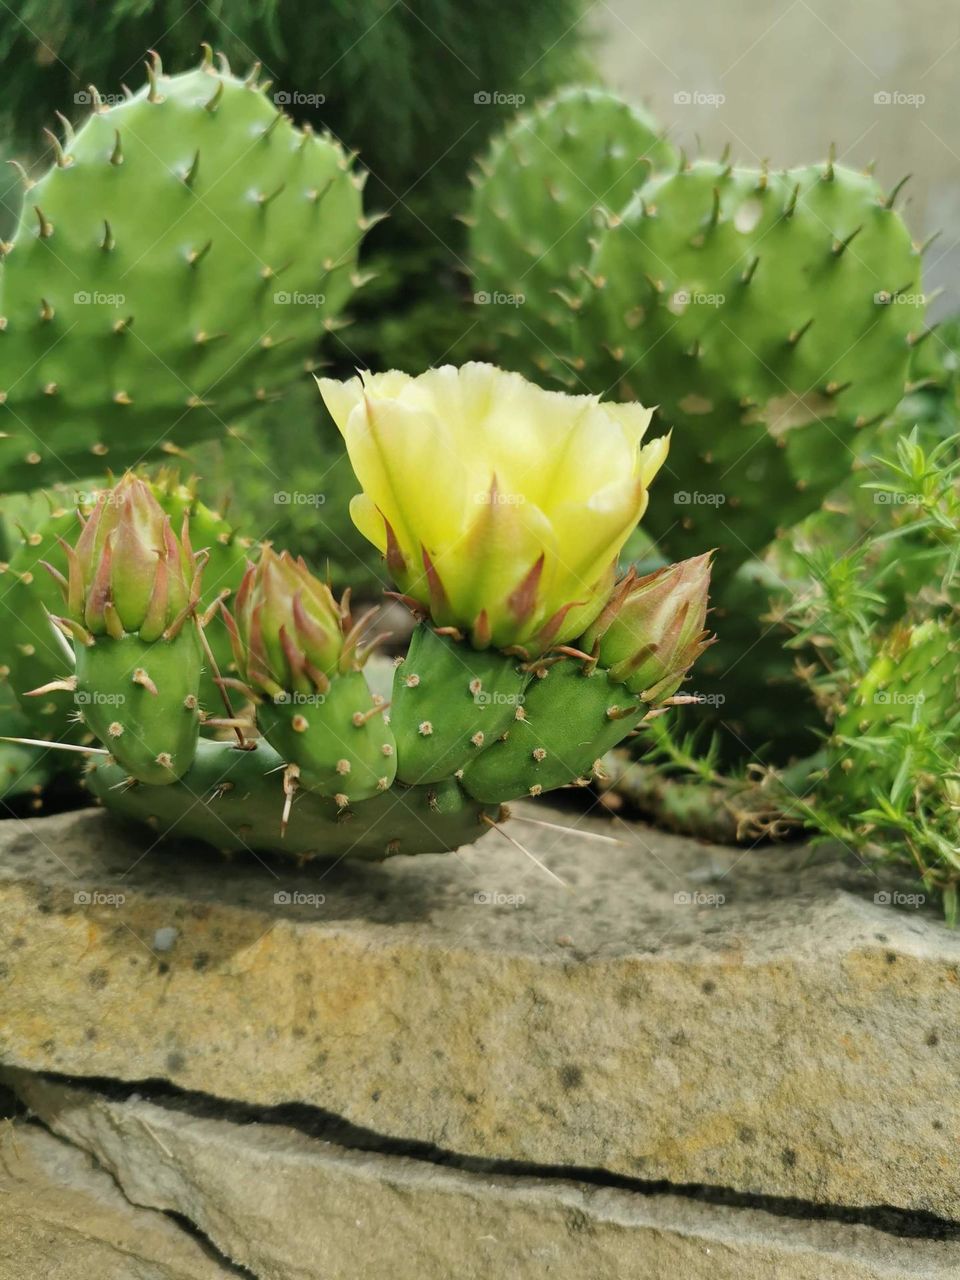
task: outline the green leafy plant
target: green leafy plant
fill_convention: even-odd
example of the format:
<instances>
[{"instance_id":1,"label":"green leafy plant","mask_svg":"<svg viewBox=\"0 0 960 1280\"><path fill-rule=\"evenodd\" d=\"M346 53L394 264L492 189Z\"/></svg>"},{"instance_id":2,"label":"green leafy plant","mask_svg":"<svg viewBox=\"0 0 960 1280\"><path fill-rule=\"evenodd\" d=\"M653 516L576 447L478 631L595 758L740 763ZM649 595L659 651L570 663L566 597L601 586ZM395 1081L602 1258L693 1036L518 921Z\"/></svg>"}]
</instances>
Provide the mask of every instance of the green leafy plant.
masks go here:
<instances>
[{"instance_id":1,"label":"green leafy plant","mask_svg":"<svg viewBox=\"0 0 960 1280\"><path fill-rule=\"evenodd\" d=\"M799 809L810 824L868 860L904 874L914 870L929 891L941 895L949 920L956 921L960 866L960 700L958 565L960 561L960 436L925 446L916 430L898 440L892 455L878 459L883 477L863 486L883 514L872 534L846 556L811 553L809 561L816 588L789 612L797 631L795 646L818 654L807 675L830 729L812 793ZM901 597L900 584L906 583L901 616L890 617L890 602Z\"/></svg>"}]
</instances>

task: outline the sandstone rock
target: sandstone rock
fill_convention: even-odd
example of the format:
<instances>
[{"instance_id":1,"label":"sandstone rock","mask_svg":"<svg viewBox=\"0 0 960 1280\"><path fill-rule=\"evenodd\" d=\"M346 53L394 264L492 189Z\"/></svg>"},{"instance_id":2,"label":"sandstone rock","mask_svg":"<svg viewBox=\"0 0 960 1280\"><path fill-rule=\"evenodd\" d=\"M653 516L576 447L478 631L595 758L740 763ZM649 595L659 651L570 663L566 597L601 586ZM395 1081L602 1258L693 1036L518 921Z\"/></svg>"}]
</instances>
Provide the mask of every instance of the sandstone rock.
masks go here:
<instances>
[{"instance_id":1,"label":"sandstone rock","mask_svg":"<svg viewBox=\"0 0 960 1280\"><path fill-rule=\"evenodd\" d=\"M141 832L121 831L97 812L0 825L0 1061L32 1069L133 1080L168 1078L180 1087L258 1104L305 1102L367 1129L472 1156L613 1171L633 1178L712 1185L836 1204L891 1205L960 1220L956 1154L960 1140L960 940L931 910L899 909L873 900L894 887L802 849L735 851L620 824L621 846L518 821L511 828L537 858L535 863L495 832L457 854L394 859L384 864L294 867L253 857L228 864L203 851L156 846ZM611 826L542 808L525 812L608 834Z\"/></svg>"},{"instance_id":2,"label":"sandstone rock","mask_svg":"<svg viewBox=\"0 0 960 1280\"><path fill-rule=\"evenodd\" d=\"M201 1244L173 1221L152 1209L135 1207L126 1200L108 1174L94 1167L91 1158L37 1126L19 1123L0 1129L0 1280L154 1280L226 1280L236 1272L218 1264Z\"/></svg>"},{"instance_id":3,"label":"sandstone rock","mask_svg":"<svg viewBox=\"0 0 960 1280\"><path fill-rule=\"evenodd\" d=\"M902 1240L865 1227L798 1221L752 1210L712 1206L669 1195L648 1196L561 1180L478 1175L397 1156L347 1150L276 1124L235 1124L134 1097L123 1101L21 1074L15 1080L22 1097L43 1119L109 1169L130 1199L186 1216L225 1254L262 1280L448 1280L452 1275L469 1280L622 1280L674 1280L908 1280L950 1280L960 1272L960 1243Z\"/></svg>"}]
</instances>

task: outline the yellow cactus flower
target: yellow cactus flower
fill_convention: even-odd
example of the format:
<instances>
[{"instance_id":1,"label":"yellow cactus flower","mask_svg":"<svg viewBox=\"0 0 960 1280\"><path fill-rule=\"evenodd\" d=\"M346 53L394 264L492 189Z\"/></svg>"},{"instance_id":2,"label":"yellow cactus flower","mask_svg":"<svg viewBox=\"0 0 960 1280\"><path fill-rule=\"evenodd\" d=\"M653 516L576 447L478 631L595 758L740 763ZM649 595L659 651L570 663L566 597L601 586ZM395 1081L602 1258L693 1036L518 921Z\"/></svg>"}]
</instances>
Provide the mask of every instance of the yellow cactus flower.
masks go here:
<instances>
[{"instance_id":1,"label":"yellow cactus flower","mask_svg":"<svg viewBox=\"0 0 960 1280\"><path fill-rule=\"evenodd\" d=\"M532 655L576 637L595 619L610 593L618 554L646 508L648 487L667 455L667 436L640 446L653 412L637 404L601 404L596 396L572 396L539 388L519 375L479 362L459 367L443 366L414 377L395 371L339 381L318 378L321 394L345 441L351 462L363 491L351 502L351 516L358 529L385 555L388 567L402 592L429 611L435 624L465 630L476 646L519 647Z\"/></svg>"}]
</instances>

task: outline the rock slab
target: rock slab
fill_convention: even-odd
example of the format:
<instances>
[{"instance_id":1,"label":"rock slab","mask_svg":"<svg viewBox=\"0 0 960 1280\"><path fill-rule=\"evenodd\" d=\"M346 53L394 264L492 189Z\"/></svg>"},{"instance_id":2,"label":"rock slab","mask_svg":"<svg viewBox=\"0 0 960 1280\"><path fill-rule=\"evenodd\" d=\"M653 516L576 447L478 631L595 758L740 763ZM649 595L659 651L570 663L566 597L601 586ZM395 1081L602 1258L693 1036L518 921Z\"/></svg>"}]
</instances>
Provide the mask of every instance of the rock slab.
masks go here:
<instances>
[{"instance_id":1,"label":"rock slab","mask_svg":"<svg viewBox=\"0 0 960 1280\"><path fill-rule=\"evenodd\" d=\"M176 1223L155 1210L129 1204L108 1174L96 1168L88 1155L33 1124L10 1123L0 1131L0 1280L211 1280L227 1280L237 1274L231 1267L219 1265L202 1245Z\"/></svg>"},{"instance_id":2,"label":"rock slab","mask_svg":"<svg viewBox=\"0 0 960 1280\"><path fill-rule=\"evenodd\" d=\"M136 1097L121 1099L15 1072L12 1080L24 1101L57 1132L97 1158L132 1201L176 1213L194 1222L222 1253L260 1280L366 1280L390 1275L391 1280L539 1280L546 1275L555 1280L661 1280L666 1277L701 1280L950 1280L960 1272L960 1243L901 1240L869 1228L785 1219L764 1212L711 1206L669 1195L645 1196L568 1181L472 1174L402 1157L347 1150L278 1124L235 1124Z\"/></svg>"},{"instance_id":3,"label":"rock slab","mask_svg":"<svg viewBox=\"0 0 960 1280\"><path fill-rule=\"evenodd\" d=\"M0 1061L27 1069L137 1081L165 1078L182 1088L265 1106L299 1101L368 1130L462 1155L721 1187L838 1205L894 1206L960 1221L960 935L946 929L932 910L894 905L896 888L803 849L734 851L621 824L619 846L589 837L611 832L610 824L530 807L508 829L528 847L529 857L495 832L455 855L397 858L383 864L294 867L254 858L226 863L199 849L162 847L92 811L0 825ZM527 819L578 826L565 833Z\"/></svg>"}]
</instances>

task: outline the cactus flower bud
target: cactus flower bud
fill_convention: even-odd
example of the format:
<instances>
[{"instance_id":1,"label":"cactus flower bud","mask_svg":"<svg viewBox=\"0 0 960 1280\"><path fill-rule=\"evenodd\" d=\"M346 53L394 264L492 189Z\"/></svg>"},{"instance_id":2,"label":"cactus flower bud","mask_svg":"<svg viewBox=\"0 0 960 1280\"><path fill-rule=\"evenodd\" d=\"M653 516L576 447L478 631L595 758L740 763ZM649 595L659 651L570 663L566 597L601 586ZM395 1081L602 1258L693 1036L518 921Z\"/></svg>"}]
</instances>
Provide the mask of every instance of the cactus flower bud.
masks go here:
<instances>
[{"instance_id":1,"label":"cactus flower bud","mask_svg":"<svg viewBox=\"0 0 960 1280\"><path fill-rule=\"evenodd\" d=\"M293 558L286 550L277 555L268 544L263 547L258 563L249 566L238 591L235 606L235 658L249 682L275 697L282 691L307 693L328 688L330 675L344 668L343 614L328 586L312 575L302 558Z\"/></svg>"},{"instance_id":2,"label":"cactus flower bud","mask_svg":"<svg viewBox=\"0 0 960 1280\"><path fill-rule=\"evenodd\" d=\"M190 545L186 512L179 539L148 483L128 472L113 489L102 491L73 548L62 542L68 565L67 577L48 564L66 599L66 616L57 623L75 639L75 673L70 682L82 720L133 779L155 785L170 785L188 769L196 753L200 718L198 694L203 659L197 628L185 625L198 604L204 555L195 556Z\"/></svg>"},{"instance_id":3,"label":"cactus flower bud","mask_svg":"<svg viewBox=\"0 0 960 1280\"><path fill-rule=\"evenodd\" d=\"M646 702L661 701L674 693L679 687L688 669L713 640L704 626L707 608L711 552L664 567L638 579L631 570L622 580L598 618L577 645L597 657L600 665L607 669L611 679L622 684Z\"/></svg>"},{"instance_id":4,"label":"cactus flower bud","mask_svg":"<svg viewBox=\"0 0 960 1280\"><path fill-rule=\"evenodd\" d=\"M297 785L335 799L341 808L389 789L396 770L395 741L384 718L385 702L370 693L356 652L368 618L353 626L346 600L338 606L328 586L312 575L303 560L264 545L257 565L250 565L237 594L234 617L224 610L238 667L261 696L257 710L258 729L287 764Z\"/></svg>"},{"instance_id":5,"label":"cactus flower bud","mask_svg":"<svg viewBox=\"0 0 960 1280\"><path fill-rule=\"evenodd\" d=\"M196 600L199 580L185 521L180 539L174 533L170 522L147 483L129 472L114 488L101 492L74 548L66 548L70 570L66 592L69 619L93 636L108 634L116 638L135 632L147 643L158 639L172 629L179 629Z\"/></svg>"},{"instance_id":6,"label":"cactus flower bud","mask_svg":"<svg viewBox=\"0 0 960 1280\"><path fill-rule=\"evenodd\" d=\"M640 446L652 413L638 404L600 404L598 398L546 391L492 365L469 363L460 368L444 365L414 378L396 371L341 381L318 379L323 398L342 434L363 492L353 499L350 513L359 530L385 554L388 569L403 592L432 616L434 623L467 632L477 648L517 646L531 656L576 637L596 617L608 597L619 552L647 506L647 488L667 455L667 437Z\"/></svg>"}]
</instances>

